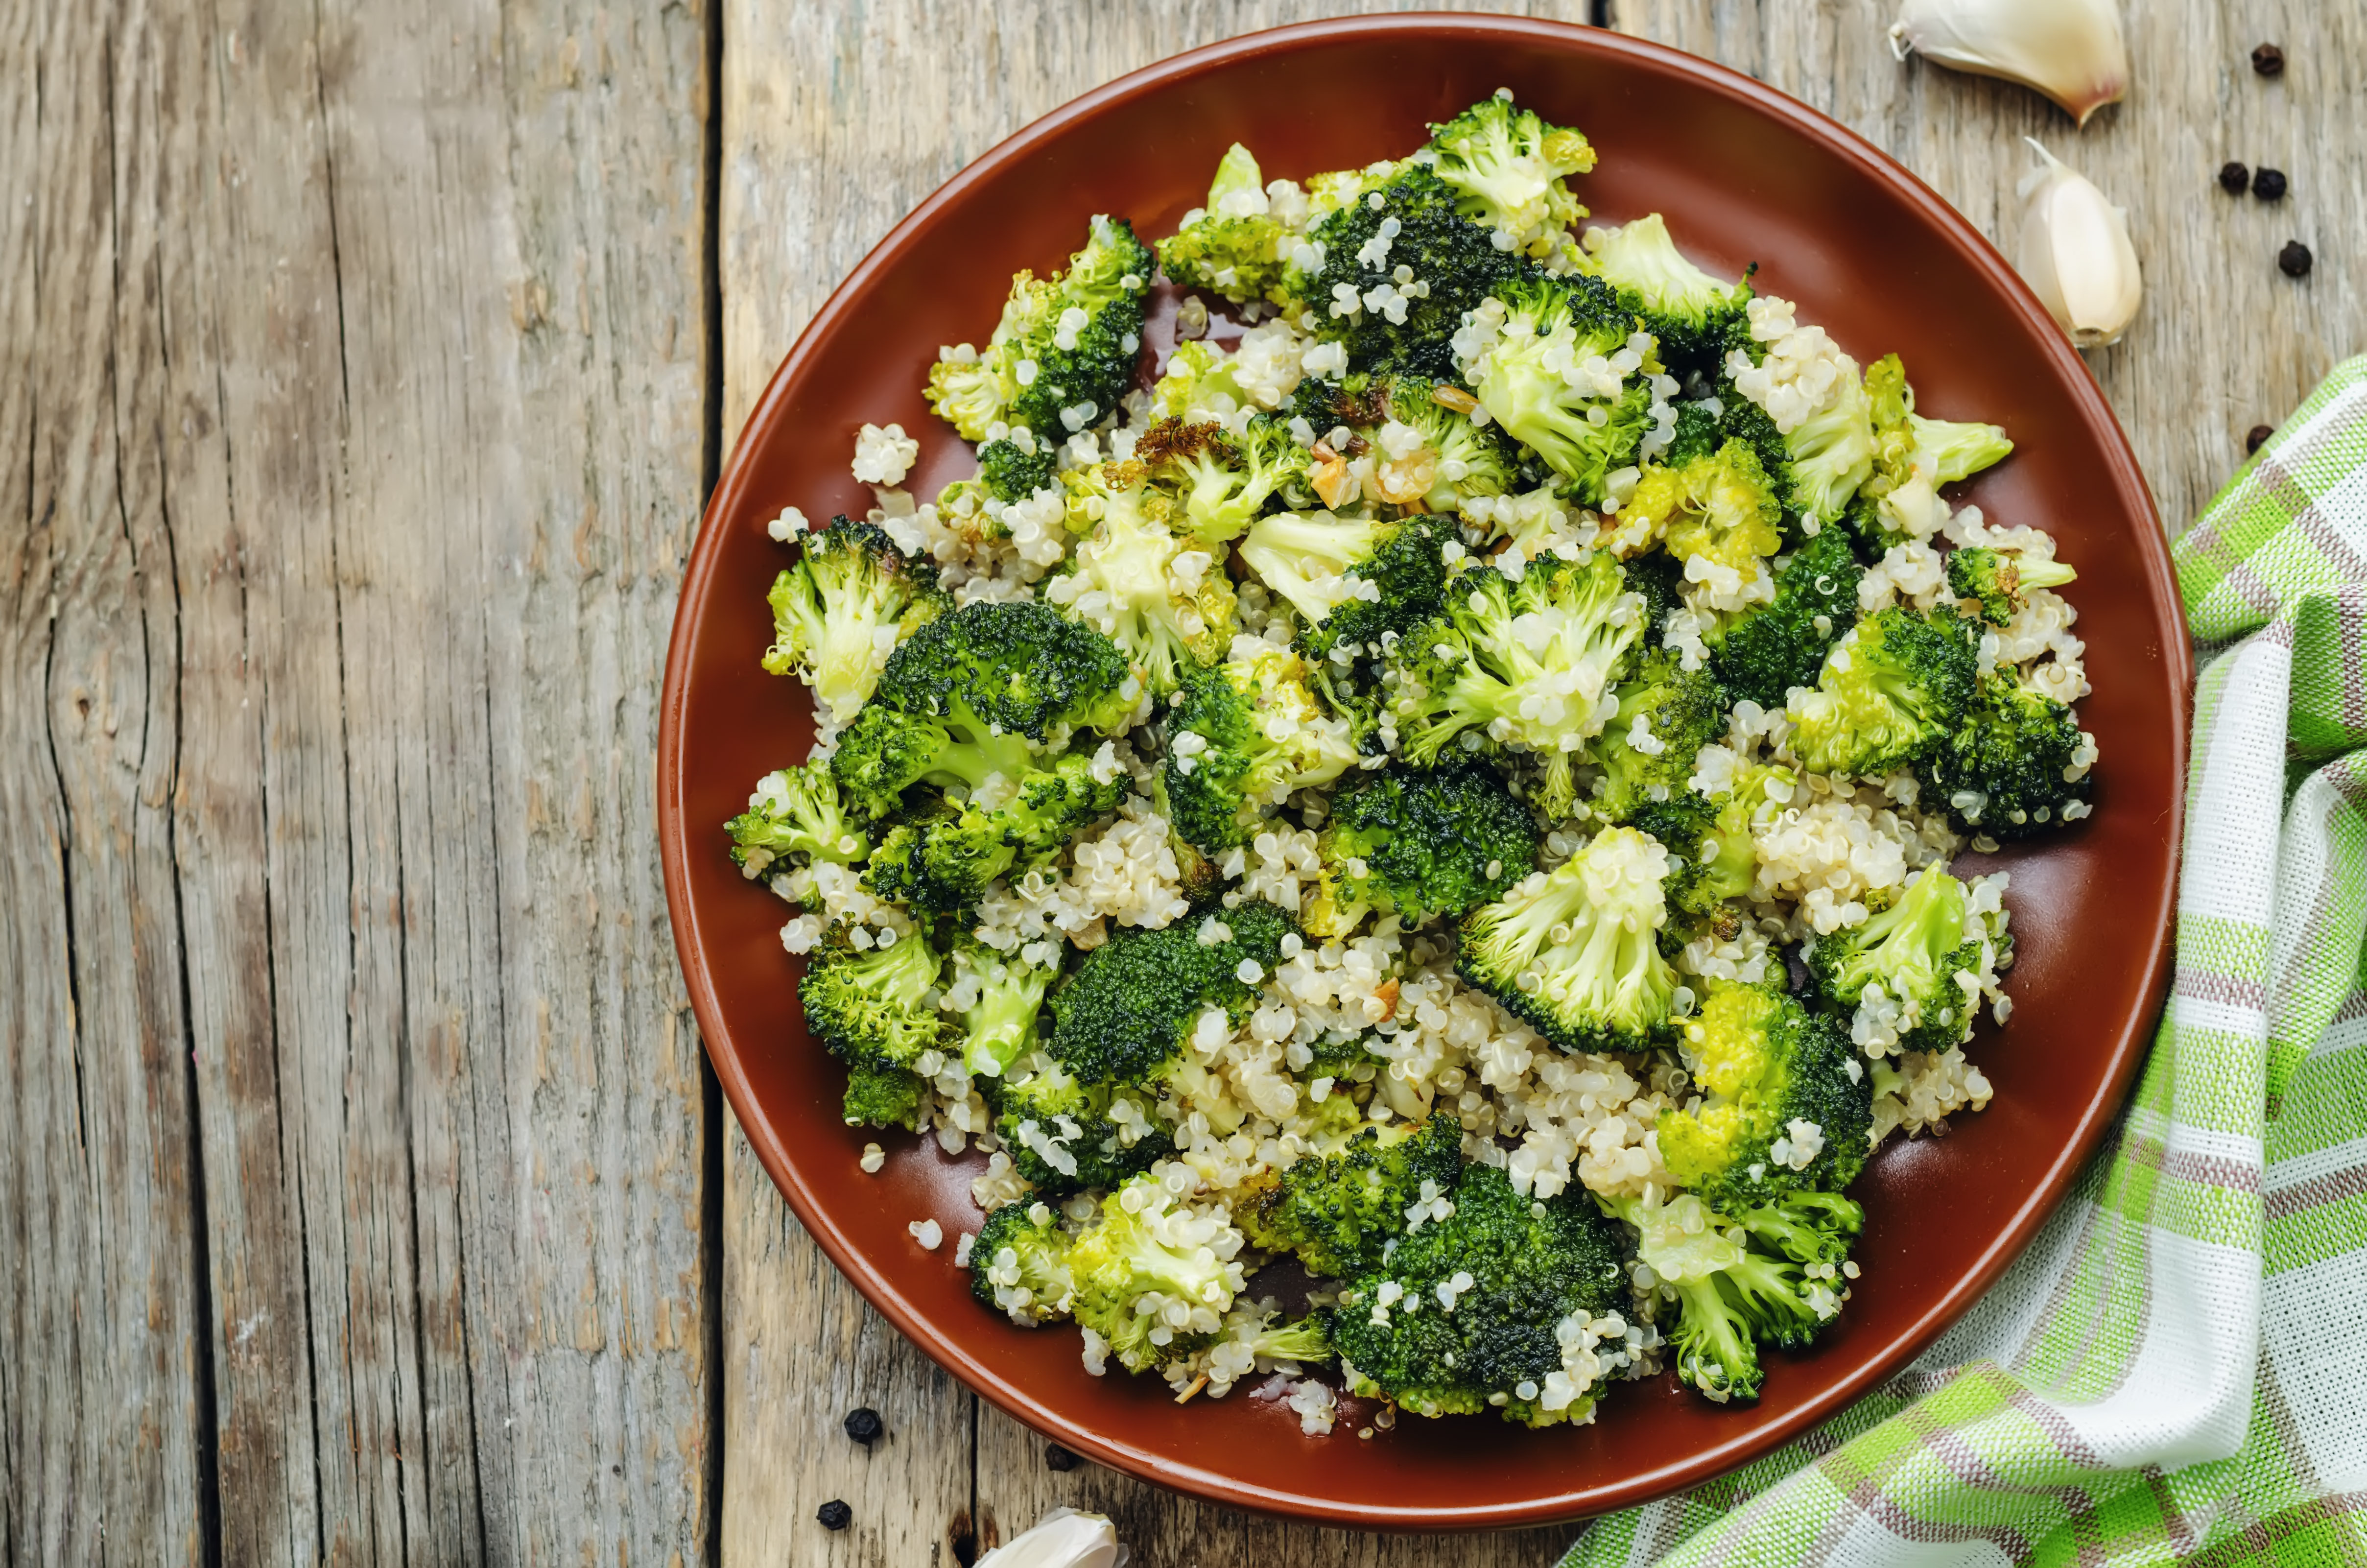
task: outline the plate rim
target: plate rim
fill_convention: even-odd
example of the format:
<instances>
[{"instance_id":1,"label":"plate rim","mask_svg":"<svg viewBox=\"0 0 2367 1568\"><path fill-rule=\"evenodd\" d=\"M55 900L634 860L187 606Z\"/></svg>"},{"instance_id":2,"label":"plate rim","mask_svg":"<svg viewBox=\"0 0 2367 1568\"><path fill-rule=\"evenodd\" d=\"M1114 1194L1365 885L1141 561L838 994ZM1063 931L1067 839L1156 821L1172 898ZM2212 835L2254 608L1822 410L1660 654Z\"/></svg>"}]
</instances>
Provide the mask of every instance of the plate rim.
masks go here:
<instances>
[{"instance_id":1,"label":"plate rim","mask_svg":"<svg viewBox=\"0 0 2367 1568\"><path fill-rule=\"evenodd\" d=\"M657 768L659 835L667 906L679 963L706 1053L752 1149L810 1235L866 1301L932 1360L1026 1426L1123 1474L1208 1501L1340 1528L1434 1531L1517 1528L1575 1521L1650 1502L1727 1473L1838 1415L1907 1365L1968 1310L2033 1239L2120 1112L2167 993L2180 878L2193 683L2191 642L2158 511L2122 426L2090 369L2017 272L1973 223L1899 161L1822 111L1731 68L1674 48L1596 27L1548 19L1427 11L1299 22L1237 36L1164 58L1080 95L1001 140L931 192L849 270L786 353L736 434L699 523L671 625L661 705ZM840 325L856 294L914 236L933 226L965 191L1104 107L1240 61L1359 33L1433 36L1444 32L1489 36L1674 68L1744 108L1790 124L1889 187L1950 236L2025 319L2059 369L2077 368L2071 395L2108 435L2102 453L2111 481L2133 514L2154 522L2136 542L2150 606L2165 630L2162 674L2174 684L2171 744L2182 774L2169 813L2169 869L2154 916L2139 994L2156 999L2126 1020L2112 1048L2107 1081L2025 1202L1990 1241L1974 1267L1820 1396L1682 1460L1612 1484L1507 1504L1396 1509L1353 1507L1175 1463L1071 1424L934 1330L927 1316L869 1267L822 1205L817 1203L753 1096L725 1029L690 896L682 725L696 618L718 569L719 517L737 508L753 470L751 433L764 427L818 345Z\"/></svg>"}]
</instances>

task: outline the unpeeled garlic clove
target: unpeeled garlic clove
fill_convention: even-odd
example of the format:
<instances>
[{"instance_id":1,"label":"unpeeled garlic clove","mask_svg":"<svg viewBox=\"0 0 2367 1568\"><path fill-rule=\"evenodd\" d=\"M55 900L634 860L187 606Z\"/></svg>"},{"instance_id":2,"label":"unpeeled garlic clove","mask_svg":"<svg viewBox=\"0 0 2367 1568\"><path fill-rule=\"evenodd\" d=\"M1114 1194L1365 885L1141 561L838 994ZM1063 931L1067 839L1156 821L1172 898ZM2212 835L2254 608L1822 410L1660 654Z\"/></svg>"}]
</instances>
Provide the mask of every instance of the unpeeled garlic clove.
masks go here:
<instances>
[{"instance_id":1,"label":"unpeeled garlic clove","mask_svg":"<svg viewBox=\"0 0 2367 1568\"><path fill-rule=\"evenodd\" d=\"M974 1568L1124 1568L1128 1559L1127 1550L1118 1542L1113 1524L1106 1517L1059 1507L1050 1511L1033 1528L980 1558Z\"/></svg>"},{"instance_id":2,"label":"unpeeled garlic clove","mask_svg":"<svg viewBox=\"0 0 2367 1568\"><path fill-rule=\"evenodd\" d=\"M2142 284L2138 262L2127 232L2124 210L2112 205L2095 185L2056 159L2033 139L2024 138L2043 161L2016 187L2025 205L2018 266L2042 302L2079 348L2097 347L2116 342L2140 306Z\"/></svg>"},{"instance_id":3,"label":"unpeeled garlic clove","mask_svg":"<svg viewBox=\"0 0 2367 1568\"><path fill-rule=\"evenodd\" d=\"M2099 108L2124 98L2130 69L2115 0L1906 0L1889 35L1894 56L1903 61L1910 50L1950 68L2017 82L2048 97L2084 125Z\"/></svg>"}]
</instances>

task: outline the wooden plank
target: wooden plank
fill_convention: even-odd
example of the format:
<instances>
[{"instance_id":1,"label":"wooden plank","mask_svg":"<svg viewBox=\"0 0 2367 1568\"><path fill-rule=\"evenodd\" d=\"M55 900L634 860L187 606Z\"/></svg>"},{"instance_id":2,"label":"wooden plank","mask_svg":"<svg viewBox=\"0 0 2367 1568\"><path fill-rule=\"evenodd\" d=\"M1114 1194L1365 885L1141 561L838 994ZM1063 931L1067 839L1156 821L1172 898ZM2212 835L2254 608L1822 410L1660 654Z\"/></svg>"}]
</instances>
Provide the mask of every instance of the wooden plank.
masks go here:
<instances>
[{"instance_id":1,"label":"wooden plank","mask_svg":"<svg viewBox=\"0 0 2367 1568\"><path fill-rule=\"evenodd\" d=\"M0 6L0 47L13 86L0 121L0 165L10 179L0 205L0 433L11 522L0 535L7 605L0 626L0 1043L7 1158L0 1164L0 1548L13 1561L200 1562L211 1494L200 1441L204 1370L194 1353L201 1289L193 1224L193 1148L170 806L179 720L172 559L151 426L160 394L161 349L148 276L121 221L149 199L143 171L120 157L116 138L138 114L100 8Z\"/></svg>"},{"instance_id":2,"label":"wooden plank","mask_svg":"<svg viewBox=\"0 0 2367 1568\"><path fill-rule=\"evenodd\" d=\"M2034 160L2021 138L2033 135L2126 208L2147 287L2143 309L2123 343L2086 356L2130 435L2168 528L2180 531L2243 458L2246 430L2283 417L2339 358L2367 347L2367 276L2357 262L2358 235L2367 232L2367 152L2354 132L2367 112L2367 22L2354 7L2312 6L2305 0L2192 0L2123 7L2132 66L2132 93L2079 131L2064 112L2022 87L1892 58L1886 32L1897 11L1892 0L1835 0L1811 7L1769 0L1613 0L1614 26L1733 64L1814 105L1892 152L2012 256L2021 226L2014 185ZM2223 195L2214 176L2227 159L2283 169L2292 193L2280 204ZM2277 271L2277 249L2297 236L2318 255L2314 274L2298 283ZM2282 78L2266 82L2249 69L2253 45L2278 41L2290 63Z\"/></svg>"},{"instance_id":3,"label":"wooden plank","mask_svg":"<svg viewBox=\"0 0 2367 1568\"><path fill-rule=\"evenodd\" d=\"M795 1224L734 1125L726 1151L724 1321L726 1465L722 1557L728 1568L745 1563L949 1563L949 1537L1028 1523L1055 1502L1085 1499L1120 1514L1138 1561L1488 1564L1548 1557L1566 1533L1419 1542L1306 1530L1193 1505L1105 1472L1048 1478L1036 1441L998 1412L971 1401L866 1308ZM801 326L858 257L936 185L1010 131L1104 81L1172 53L1248 30L1342 11L1409 8L1299 0L1248 0L1191 7L1118 7L1060 0L979 7L945 0L904 0L867 8L731 0L724 12L723 167L719 242L727 440ZM897 1440L867 1452L837 1435L838 1417L857 1403L879 1408ZM812 1524L814 1509L835 1497L855 1507L855 1527L834 1537ZM1478 6L1584 19L1585 5Z\"/></svg>"}]
</instances>

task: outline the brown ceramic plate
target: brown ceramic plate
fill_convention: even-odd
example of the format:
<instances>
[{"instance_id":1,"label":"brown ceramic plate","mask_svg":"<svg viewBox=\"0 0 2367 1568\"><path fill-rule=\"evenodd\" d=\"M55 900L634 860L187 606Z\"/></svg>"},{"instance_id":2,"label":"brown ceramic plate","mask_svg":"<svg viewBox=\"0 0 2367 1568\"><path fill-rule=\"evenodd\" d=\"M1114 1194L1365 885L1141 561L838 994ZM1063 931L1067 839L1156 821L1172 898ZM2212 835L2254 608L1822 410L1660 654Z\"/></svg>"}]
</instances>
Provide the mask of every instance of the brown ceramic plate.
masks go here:
<instances>
[{"instance_id":1,"label":"brown ceramic plate","mask_svg":"<svg viewBox=\"0 0 2367 1568\"><path fill-rule=\"evenodd\" d=\"M2181 800L2189 660L2162 536L2131 450L2088 371L2010 269L1972 226L1900 166L1838 125L1750 79L1609 32L1524 20L1434 16L1367 18L1268 31L1178 57L1093 92L1002 142L921 204L841 286L780 368L731 453L690 562L667 666L659 774L666 890L689 992L719 1079L760 1159L828 1255L889 1320L965 1382L1051 1437L1131 1474L1226 1504L1378 1528L1501 1528L1571 1518L1643 1501L1724 1471L1833 1413L1908 1361L1979 1294L2047 1215L2117 1108L2162 994ZM758 669L771 631L764 591L785 559L764 525L791 503L816 518L868 505L847 466L858 423L900 421L924 449L907 487L922 496L970 469L969 450L928 413L920 389L940 343L984 339L1015 267L1058 267L1095 211L1129 216L1147 238L1171 233L1232 140L1253 147L1269 176L1301 176L1405 153L1441 119L1502 85L1552 120L1583 128L1602 155L1580 197L1609 222L1662 210L1690 254L1731 274L1755 259L1763 289L1790 298L1862 360L1901 352L1927 414L2002 422L2019 450L1970 489L1990 517L2053 529L2083 574L2075 591L2094 690L2081 712L2102 746L2095 817L2037 848L1988 858L2013 869L2015 1020L1974 1046L1997 1096L1947 1137L1888 1146L1864 1176L1863 1277L1840 1324L1810 1354L1773 1357L1759 1405L1719 1409L1658 1381L1616 1390L1591 1427L1532 1433L1482 1419L1408 1420L1362 1441L1353 1407L1329 1438L1305 1438L1288 1410L1247 1394L1178 1408L1157 1381L1083 1374L1074 1331L1024 1332L973 1304L951 1248L919 1249L906 1224L934 1215L951 1237L978 1224L967 1185L978 1165L900 1138L882 1173L857 1170L866 1134L839 1121L840 1071L803 1033L777 900L734 871L720 828L763 772L803 758L812 729L804 688Z\"/></svg>"}]
</instances>

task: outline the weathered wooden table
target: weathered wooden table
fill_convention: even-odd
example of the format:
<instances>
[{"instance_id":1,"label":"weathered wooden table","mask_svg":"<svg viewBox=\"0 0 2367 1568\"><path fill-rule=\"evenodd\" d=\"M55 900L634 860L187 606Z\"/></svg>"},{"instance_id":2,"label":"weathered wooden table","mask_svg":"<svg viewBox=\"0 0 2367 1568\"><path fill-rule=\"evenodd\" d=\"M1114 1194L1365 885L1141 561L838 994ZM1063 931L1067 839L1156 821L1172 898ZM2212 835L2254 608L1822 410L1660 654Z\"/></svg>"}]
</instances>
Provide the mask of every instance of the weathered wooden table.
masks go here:
<instances>
[{"instance_id":1,"label":"weathered wooden table","mask_svg":"<svg viewBox=\"0 0 2367 1568\"><path fill-rule=\"evenodd\" d=\"M1053 1471L1038 1439L953 1384L866 1309L786 1214L706 1075L672 950L655 857L652 769L658 683L679 571L721 452L768 372L841 274L914 201L1005 132L1104 79L1198 42L1354 5L1239 0L1133 6L1083 0L733 0L606 6L592 0L0 0L0 1560L953 1563L1059 1501L1113 1511L1145 1566L1547 1562L1568 1532L1428 1542L1319 1532L1200 1508L1092 1468ZM2130 8L2135 94L2081 133L2032 95L1889 57L1886 0L1612 0L1610 22L1751 70L1888 146L1992 234L2010 237L2023 133L2040 135L2128 205L2150 295L2126 343L2091 357L2174 527L2233 469L2248 426L2277 418L2340 355L2367 348L2367 17L2320 0L2147 0ZM2289 172L2283 203L2224 197L2211 176L2229 157ZM862 1450L837 1426L858 1403L886 1413L888 1439ZM2297 284L2271 258L2294 236L2319 258ZM2291 62L2273 83L2245 63L2264 39ZM811 1517L835 1496L856 1520L833 1536Z\"/></svg>"}]
</instances>

